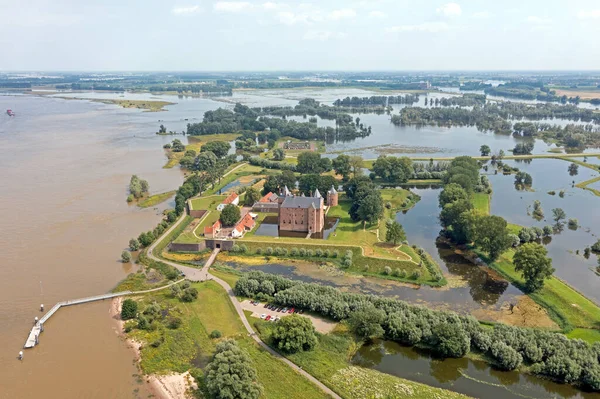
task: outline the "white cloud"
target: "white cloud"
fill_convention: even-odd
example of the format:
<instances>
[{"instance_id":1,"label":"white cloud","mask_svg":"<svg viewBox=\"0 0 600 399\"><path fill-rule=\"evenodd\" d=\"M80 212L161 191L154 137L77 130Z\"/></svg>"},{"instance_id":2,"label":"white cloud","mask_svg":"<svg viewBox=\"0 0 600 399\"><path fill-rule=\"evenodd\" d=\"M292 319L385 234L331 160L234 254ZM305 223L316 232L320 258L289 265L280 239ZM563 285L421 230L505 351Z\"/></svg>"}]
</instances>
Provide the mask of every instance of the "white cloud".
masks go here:
<instances>
[{"instance_id":1,"label":"white cloud","mask_svg":"<svg viewBox=\"0 0 600 399\"><path fill-rule=\"evenodd\" d=\"M268 10L275 10L281 8L281 5L277 3L271 2L266 2L262 4L263 9Z\"/></svg>"},{"instance_id":2,"label":"white cloud","mask_svg":"<svg viewBox=\"0 0 600 399\"><path fill-rule=\"evenodd\" d=\"M546 17L533 16L529 16L528 18L527 16L527 22L528 22L535 25L547 25L551 23L552 21L550 18Z\"/></svg>"},{"instance_id":3,"label":"white cloud","mask_svg":"<svg viewBox=\"0 0 600 399\"><path fill-rule=\"evenodd\" d=\"M390 33L405 32L429 32L434 33L449 30L449 25L444 22L430 22L414 25L406 25L390 27L385 30Z\"/></svg>"},{"instance_id":4,"label":"white cloud","mask_svg":"<svg viewBox=\"0 0 600 399\"><path fill-rule=\"evenodd\" d=\"M296 14L292 12L288 11L282 11L277 14L277 18L280 23L287 25L294 25L298 23L308 23L308 16L305 14Z\"/></svg>"},{"instance_id":5,"label":"white cloud","mask_svg":"<svg viewBox=\"0 0 600 399\"><path fill-rule=\"evenodd\" d=\"M353 18L356 16L356 12L354 9L346 8L344 9L340 9L331 11L328 15L328 18L335 21L347 18Z\"/></svg>"},{"instance_id":6,"label":"white cloud","mask_svg":"<svg viewBox=\"0 0 600 399\"><path fill-rule=\"evenodd\" d=\"M387 16L384 12L380 11L372 11L367 15L372 18L384 18Z\"/></svg>"},{"instance_id":7,"label":"white cloud","mask_svg":"<svg viewBox=\"0 0 600 399\"><path fill-rule=\"evenodd\" d=\"M600 9L597 9L593 10L582 10L578 12L577 17L581 19L596 19L600 18Z\"/></svg>"},{"instance_id":8,"label":"white cloud","mask_svg":"<svg viewBox=\"0 0 600 399\"><path fill-rule=\"evenodd\" d=\"M491 13L487 11L483 11L479 12L476 12L472 14L473 18L484 19L491 17Z\"/></svg>"},{"instance_id":9,"label":"white cloud","mask_svg":"<svg viewBox=\"0 0 600 399\"><path fill-rule=\"evenodd\" d=\"M448 3L441 6L442 7L435 9L437 13L445 16L446 17L456 17L461 15L462 14L462 10L459 4L455 3Z\"/></svg>"},{"instance_id":10,"label":"white cloud","mask_svg":"<svg viewBox=\"0 0 600 399\"><path fill-rule=\"evenodd\" d=\"M342 39L347 36L343 33L339 32L321 31L309 31L304 34L303 39L305 40L309 40L324 41L332 39Z\"/></svg>"},{"instance_id":11,"label":"white cloud","mask_svg":"<svg viewBox=\"0 0 600 399\"><path fill-rule=\"evenodd\" d=\"M215 11L222 12L237 13L245 11L252 8L252 4L248 2L244 2L232 1L233 2L225 1L220 1L215 3L213 7Z\"/></svg>"},{"instance_id":12,"label":"white cloud","mask_svg":"<svg viewBox=\"0 0 600 399\"><path fill-rule=\"evenodd\" d=\"M172 13L176 15L188 15L197 13L201 11L201 10L200 6L196 5L191 6L175 7L172 9Z\"/></svg>"}]
</instances>

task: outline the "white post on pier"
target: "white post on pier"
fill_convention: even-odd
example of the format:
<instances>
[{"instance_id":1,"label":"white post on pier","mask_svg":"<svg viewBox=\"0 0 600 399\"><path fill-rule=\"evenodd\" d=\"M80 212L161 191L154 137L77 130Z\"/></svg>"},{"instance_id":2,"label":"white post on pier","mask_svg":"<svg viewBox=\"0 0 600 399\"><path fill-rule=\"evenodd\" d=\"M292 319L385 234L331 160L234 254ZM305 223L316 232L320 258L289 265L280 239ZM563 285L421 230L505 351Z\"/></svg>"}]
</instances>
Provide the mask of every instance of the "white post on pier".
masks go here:
<instances>
[{"instance_id":1,"label":"white post on pier","mask_svg":"<svg viewBox=\"0 0 600 399\"><path fill-rule=\"evenodd\" d=\"M40 311L43 312L44 310L44 304L41 304L40 307Z\"/></svg>"},{"instance_id":2,"label":"white post on pier","mask_svg":"<svg viewBox=\"0 0 600 399\"><path fill-rule=\"evenodd\" d=\"M34 319L34 324L37 324L39 319L38 319L37 315Z\"/></svg>"},{"instance_id":3,"label":"white post on pier","mask_svg":"<svg viewBox=\"0 0 600 399\"><path fill-rule=\"evenodd\" d=\"M19 360L23 360L23 351L20 351L19 354L18 358Z\"/></svg>"}]
</instances>

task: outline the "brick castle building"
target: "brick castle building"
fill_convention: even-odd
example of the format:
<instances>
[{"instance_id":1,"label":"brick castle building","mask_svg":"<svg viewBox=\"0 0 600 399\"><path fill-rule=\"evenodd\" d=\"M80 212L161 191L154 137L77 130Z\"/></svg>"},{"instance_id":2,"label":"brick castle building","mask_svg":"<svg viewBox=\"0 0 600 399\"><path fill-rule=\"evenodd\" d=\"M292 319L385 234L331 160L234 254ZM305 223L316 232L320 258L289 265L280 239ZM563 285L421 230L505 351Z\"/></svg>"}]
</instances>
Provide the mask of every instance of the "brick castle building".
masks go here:
<instances>
[{"instance_id":1,"label":"brick castle building","mask_svg":"<svg viewBox=\"0 0 600 399\"><path fill-rule=\"evenodd\" d=\"M286 186L279 198L279 211L278 226L280 231L300 232L313 234L322 232L325 224L324 200L317 189L312 197L295 196L291 194Z\"/></svg>"}]
</instances>

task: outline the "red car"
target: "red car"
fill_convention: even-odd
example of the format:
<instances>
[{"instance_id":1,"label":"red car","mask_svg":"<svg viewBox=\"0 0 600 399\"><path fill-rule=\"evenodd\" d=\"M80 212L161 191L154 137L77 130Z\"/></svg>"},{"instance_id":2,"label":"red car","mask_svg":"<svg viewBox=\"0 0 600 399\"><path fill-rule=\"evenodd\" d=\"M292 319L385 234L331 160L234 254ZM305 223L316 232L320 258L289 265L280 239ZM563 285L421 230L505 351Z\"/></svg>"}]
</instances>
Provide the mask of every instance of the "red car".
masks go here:
<instances>
[{"instance_id":1,"label":"red car","mask_svg":"<svg viewBox=\"0 0 600 399\"><path fill-rule=\"evenodd\" d=\"M266 315L268 316L264 319L267 321L271 319L271 315Z\"/></svg>"},{"instance_id":2,"label":"red car","mask_svg":"<svg viewBox=\"0 0 600 399\"><path fill-rule=\"evenodd\" d=\"M288 312L289 313L294 313L295 308L291 308Z\"/></svg>"}]
</instances>

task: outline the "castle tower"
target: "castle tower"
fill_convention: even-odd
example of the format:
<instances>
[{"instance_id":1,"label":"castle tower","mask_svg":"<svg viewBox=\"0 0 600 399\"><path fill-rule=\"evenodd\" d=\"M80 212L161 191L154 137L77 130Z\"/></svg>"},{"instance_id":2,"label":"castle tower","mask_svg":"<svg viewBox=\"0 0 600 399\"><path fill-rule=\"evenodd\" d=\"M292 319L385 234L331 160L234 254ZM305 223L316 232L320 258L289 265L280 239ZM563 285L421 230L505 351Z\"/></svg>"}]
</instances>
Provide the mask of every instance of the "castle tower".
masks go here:
<instances>
[{"instance_id":1,"label":"castle tower","mask_svg":"<svg viewBox=\"0 0 600 399\"><path fill-rule=\"evenodd\" d=\"M332 185L331 189L327 192L327 202L328 206L337 206L338 204L338 193L335 189L333 185Z\"/></svg>"}]
</instances>

